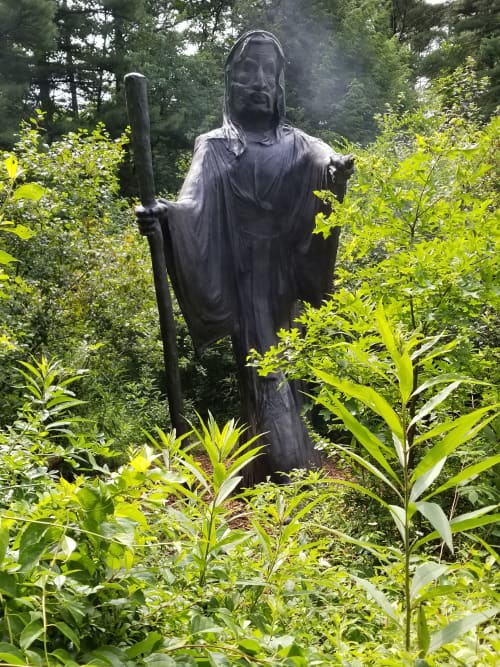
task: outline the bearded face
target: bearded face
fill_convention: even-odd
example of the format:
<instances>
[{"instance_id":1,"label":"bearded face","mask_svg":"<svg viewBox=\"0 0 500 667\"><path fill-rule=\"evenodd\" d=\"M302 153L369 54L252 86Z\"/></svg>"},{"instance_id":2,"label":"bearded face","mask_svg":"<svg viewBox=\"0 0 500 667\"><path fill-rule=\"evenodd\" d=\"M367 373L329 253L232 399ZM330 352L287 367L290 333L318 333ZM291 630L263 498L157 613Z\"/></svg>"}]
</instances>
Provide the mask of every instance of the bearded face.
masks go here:
<instances>
[{"instance_id":1,"label":"bearded face","mask_svg":"<svg viewBox=\"0 0 500 667\"><path fill-rule=\"evenodd\" d=\"M252 126L256 123L271 126L276 113L278 86L278 80L282 66L279 55L273 42L259 38L254 38L248 44L234 64L231 72L230 89L230 104L233 117L243 128Z\"/></svg>"}]
</instances>

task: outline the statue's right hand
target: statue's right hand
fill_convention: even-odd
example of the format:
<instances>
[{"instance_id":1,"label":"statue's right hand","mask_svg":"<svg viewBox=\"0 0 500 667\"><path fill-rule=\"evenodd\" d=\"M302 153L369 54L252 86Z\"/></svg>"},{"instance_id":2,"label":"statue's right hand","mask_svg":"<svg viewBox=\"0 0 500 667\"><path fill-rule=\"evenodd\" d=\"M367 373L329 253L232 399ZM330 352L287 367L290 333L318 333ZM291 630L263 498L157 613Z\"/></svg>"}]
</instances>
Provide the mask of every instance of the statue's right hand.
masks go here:
<instances>
[{"instance_id":1,"label":"statue's right hand","mask_svg":"<svg viewBox=\"0 0 500 667\"><path fill-rule=\"evenodd\" d=\"M141 234L146 235L153 233L156 222L161 222L167 218L168 202L163 199L159 199L151 206L145 207L141 205L135 208L135 213Z\"/></svg>"}]
</instances>

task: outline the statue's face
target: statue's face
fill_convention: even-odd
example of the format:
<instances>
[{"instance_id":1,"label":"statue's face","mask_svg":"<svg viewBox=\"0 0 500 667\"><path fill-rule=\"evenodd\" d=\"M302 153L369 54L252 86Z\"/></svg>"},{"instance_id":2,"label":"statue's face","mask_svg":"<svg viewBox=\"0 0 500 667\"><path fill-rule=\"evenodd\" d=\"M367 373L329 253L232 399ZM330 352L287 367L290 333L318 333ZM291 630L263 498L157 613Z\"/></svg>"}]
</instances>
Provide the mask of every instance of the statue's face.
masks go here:
<instances>
[{"instance_id":1,"label":"statue's face","mask_svg":"<svg viewBox=\"0 0 500 667\"><path fill-rule=\"evenodd\" d=\"M272 43L255 39L248 45L239 61L235 63L232 74L231 91L232 110L236 118L243 126L252 124L253 119L268 119L270 124L274 113L277 95L277 81L280 67L277 53Z\"/></svg>"}]
</instances>

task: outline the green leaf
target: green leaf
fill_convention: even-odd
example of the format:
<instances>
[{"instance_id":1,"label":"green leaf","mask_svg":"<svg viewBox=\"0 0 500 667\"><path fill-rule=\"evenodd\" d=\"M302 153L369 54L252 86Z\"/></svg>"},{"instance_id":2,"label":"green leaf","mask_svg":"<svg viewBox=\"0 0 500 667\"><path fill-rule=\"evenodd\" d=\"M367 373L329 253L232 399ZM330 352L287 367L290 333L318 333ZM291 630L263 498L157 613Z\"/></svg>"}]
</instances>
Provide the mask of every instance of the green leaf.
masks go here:
<instances>
[{"instance_id":1,"label":"green leaf","mask_svg":"<svg viewBox=\"0 0 500 667\"><path fill-rule=\"evenodd\" d=\"M461 383L487 385L488 383L474 379L464 375L455 373L449 373L445 374L443 373L427 380L414 391L412 396L415 397L427 389L438 384L442 384L446 382L453 382L457 381Z\"/></svg>"},{"instance_id":2,"label":"green leaf","mask_svg":"<svg viewBox=\"0 0 500 667\"><path fill-rule=\"evenodd\" d=\"M243 652L249 655L253 656L257 655L263 651L259 643L255 639L247 638L249 639L244 639L238 642L238 648Z\"/></svg>"},{"instance_id":3,"label":"green leaf","mask_svg":"<svg viewBox=\"0 0 500 667\"><path fill-rule=\"evenodd\" d=\"M0 571L0 593L11 597L15 597L17 592L17 583L15 575L4 571Z\"/></svg>"},{"instance_id":4,"label":"green leaf","mask_svg":"<svg viewBox=\"0 0 500 667\"><path fill-rule=\"evenodd\" d=\"M484 514L490 511L494 506L489 507L456 517L450 522L450 526L452 534L468 531L486 525L494 524L500 522L500 514L487 514L485 517ZM412 546L412 550L415 551L425 544L439 537L438 531L435 531L423 537Z\"/></svg>"},{"instance_id":5,"label":"green leaf","mask_svg":"<svg viewBox=\"0 0 500 667\"><path fill-rule=\"evenodd\" d=\"M414 483L417 478L431 469L443 458L448 456L463 443L469 441L491 421L495 418L495 414L491 415L478 425L477 422L488 412L497 407L497 405L477 409L471 413L462 416L452 422L451 429L444 438L430 449L424 456L414 470L410 478L410 483ZM418 438L413 442L416 444L422 440Z\"/></svg>"},{"instance_id":6,"label":"green leaf","mask_svg":"<svg viewBox=\"0 0 500 667\"><path fill-rule=\"evenodd\" d=\"M221 505L230 495L236 488L243 478L240 475L235 477L226 479L221 486L214 502L216 507L217 506Z\"/></svg>"},{"instance_id":7,"label":"green leaf","mask_svg":"<svg viewBox=\"0 0 500 667\"><path fill-rule=\"evenodd\" d=\"M57 622L52 624L75 646L76 650L80 650L80 640L79 636L67 623L63 622Z\"/></svg>"},{"instance_id":8,"label":"green leaf","mask_svg":"<svg viewBox=\"0 0 500 667\"><path fill-rule=\"evenodd\" d=\"M404 508L396 505L389 505L388 507L392 517L399 531L404 543L406 544L406 534L405 527L407 519L406 514Z\"/></svg>"},{"instance_id":9,"label":"green leaf","mask_svg":"<svg viewBox=\"0 0 500 667\"><path fill-rule=\"evenodd\" d=\"M7 527L0 525L0 564L2 563L5 557L9 543L9 531Z\"/></svg>"},{"instance_id":10,"label":"green leaf","mask_svg":"<svg viewBox=\"0 0 500 667\"><path fill-rule=\"evenodd\" d=\"M41 541L24 547L19 553L18 560L23 572L26 572L39 562L41 557L48 548L48 543Z\"/></svg>"},{"instance_id":11,"label":"green leaf","mask_svg":"<svg viewBox=\"0 0 500 667\"><path fill-rule=\"evenodd\" d=\"M212 667L232 667L232 663L227 656L221 653L213 651L209 651L208 654L210 665Z\"/></svg>"},{"instance_id":12,"label":"green leaf","mask_svg":"<svg viewBox=\"0 0 500 667\"><path fill-rule=\"evenodd\" d=\"M406 406L413 391L414 378L413 371L413 365L410 357L407 351L404 351L396 360L397 373L400 389L402 403Z\"/></svg>"},{"instance_id":13,"label":"green leaf","mask_svg":"<svg viewBox=\"0 0 500 667\"><path fill-rule=\"evenodd\" d=\"M22 224L18 224L13 227L9 227L3 230L4 231L14 234L18 237L23 240L27 240L33 237L36 234L32 230Z\"/></svg>"},{"instance_id":14,"label":"green leaf","mask_svg":"<svg viewBox=\"0 0 500 667\"><path fill-rule=\"evenodd\" d=\"M354 383L347 380L343 380L325 372L317 369L313 369L315 374L326 383L334 387L346 395L358 399L377 414L382 417L392 432L402 439L403 435L403 429L400 421L397 415L386 399L370 387ZM383 448L388 449L384 444Z\"/></svg>"},{"instance_id":15,"label":"green leaf","mask_svg":"<svg viewBox=\"0 0 500 667\"><path fill-rule=\"evenodd\" d=\"M22 652L18 648L13 645L6 642L0 642L0 660L8 664L19 665L26 666L26 661Z\"/></svg>"},{"instance_id":16,"label":"green leaf","mask_svg":"<svg viewBox=\"0 0 500 667\"><path fill-rule=\"evenodd\" d=\"M334 443L335 448L345 453L346 457L357 463L363 467L376 477L382 481L397 494L401 499L401 495L399 491L381 471L376 468L373 464L351 450L337 443Z\"/></svg>"},{"instance_id":17,"label":"green leaf","mask_svg":"<svg viewBox=\"0 0 500 667\"><path fill-rule=\"evenodd\" d=\"M161 653L152 653L152 654L144 658L144 663L151 667L176 667L176 662L174 658L165 654Z\"/></svg>"},{"instance_id":18,"label":"green leaf","mask_svg":"<svg viewBox=\"0 0 500 667\"><path fill-rule=\"evenodd\" d=\"M89 655L91 658L88 663L93 663L96 659L106 665L110 665L113 667L125 667L128 663L126 654L120 649L114 646L101 646L101 647L92 651Z\"/></svg>"},{"instance_id":19,"label":"green leaf","mask_svg":"<svg viewBox=\"0 0 500 667\"><path fill-rule=\"evenodd\" d=\"M359 484L351 481L337 478L332 480L332 484L337 484L351 488L355 490L364 495L366 495L375 500L383 507L388 508L388 504L383 499L370 489Z\"/></svg>"},{"instance_id":20,"label":"green leaf","mask_svg":"<svg viewBox=\"0 0 500 667\"><path fill-rule=\"evenodd\" d=\"M72 538L64 534L60 542L60 547L61 551L65 556L69 558L77 546L77 542Z\"/></svg>"},{"instance_id":21,"label":"green leaf","mask_svg":"<svg viewBox=\"0 0 500 667\"><path fill-rule=\"evenodd\" d=\"M444 458L439 461L429 470L417 478L411 490L410 497L410 502L415 502L422 494L434 481L439 475L446 462L447 458Z\"/></svg>"},{"instance_id":22,"label":"green leaf","mask_svg":"<svg viewBox=\"0 0 500 667\"><path fill-rule=\"evenodd\" d=\"M414 601L420 594L426 585L443 575L448 569L448 565L433 562L429 562L421 565L417 568L413 577L410 594L410 601Z\"/></svg>"},{"instance_id":23,"label":"green leaf","mask_svg":"<svg viewBox=\"0 0 500 667\"><path fill-rule=\"evenodd\" d=\"M393 469L381 450L388 449L370 430L359 422L335 397L331 397L329 401L319 397L318 402L322 404L340 417L348 429L365 449L393 479L399 482L399 478Z\"/></svg>"},{"instance_id":24,"label":"green leaf","mask_svg":"<svg viewBox=\"0 0 500 667\"><path fill-rule=\"evenodd\" d=\"M196 635L196 634L217 633L221 631L221 627L217 625L214 620L206 616L199 614L194 614L191 620L191 632Z\"/></svg>"},{"instance_id":25,"label":"green leaf","mask_svg":"<svg viewBox=\"0 0 500 667\"><path fill-rule=\"evenodd\" d=\"M0 264L6 265L13 262L17 262L18 260L11 255L5 251L0 249Z\"/></svg>"},{"instance_id":26,"label":"green leaf","mask_svg":"<svg viewBox=\"0 0 500 667\"><path fill-rule=\"evenodd\" d=\"M402 403L405 407L413 391L414 376L412 360L407 350L399 350L397 341L393 334L388 321L386 317L382 303L380 303L376 312L376 316L379 332L380 332L384 343L396 367L396 374L399 385Z\"/></svg>"},{"instance_id":27,"label":"green leaf","mask_svg":"<svg viewBox=\"0 0 500 667\"><path fill-rule=\"evenodd\" d=\"M13 180L20 174L21 170L20 170L16 156L11 154L4 161L4 165L7 171L8 177Z\"/></svg>"},{"instance_id":28,"label":"green leaf","mask_svg":"<svg viewBox=\"0 0 500 667\"><path fill-rule=\"evenodd\" d=\"M25 650L29 648L33 642L37 640L44 632L44 628L43 623L41 619L35 619L25 626L22 631L20 635L19 642L20 647Z\"/></svg>"},{"instance_id":29,"label":"green leaf","mask_svg":"<svg viewBox=\"0 0 500 667\"><path fill-rule=\"evenodd\" d=\"M446 544L452 553L454 552L451 528L450 523L443 510L438 504L423 501L415 503L417 509L432 525Z\"/></svg>"},{"instance_id":30,"label":"green leaf","mask_svg":"<svg viewBox=\"0 0 500 667\"><path fill-rule=\"evenodd\" d=\"M270 560L272 556L273 552L273 543L270 536L263 526L259 522L254 519L251 519L251 523L256 533L256 536L260 543L262 549L266 558Z\"/></svg>"},{"instance_id":31,"label":"green leaf","mask_svg":"<svg viewBox=\"0 0 500 667\"><path fill-rule=\"evenodd\" d=\"M45 193L45 189L39 185L35 183L27 183L19 186L13 193L12 200L17 201L15 200L27 199L33 201L38 201Z\"/></svg>"},{"instance_id":32,"label":"green leaf","mask_svg":"<svg viewBox=\"0 0 500 667\"><path fill-rule=\"evenodd\" d=\"M394 608L383 592L379 590L376 586L369 581L365 579L354 576L352 578L359 584L378 605L382 611L398 625L400 624Z\"/></svg>"},{"instance_id":33,"label":"green leaf","mask_svg":"<svg viewBox=\"0 0 500 667\"><path fill-rule=\"evenodd\" d=\"M428 628L424 605L420 603L418 610L417 635L418 643L418 647L421 655L425 655L429 649L430 641L430 636ZM427 665L426 661L422 661L423 663Z\"/></svg>"},{"instance_id":34,"label":"green leaf","mask_svg":"<svg viewBox=\"0 0 500 667\"><path fill-rule=\"evenodd\" d=\"M374 555L379 560L390 562L389 555L398 557L401 557L401 552L393 547L384 545L380 545L355 538L341 531L321 526L323 530L336 536L348 543L359 547Z\"/></svg>"},{"instance_id":35,"label":"green leaf","mask_svg":"<svg viewBox=\"0 0 500 667\"><path fill-rule=\"evenodd\" d=\"M461 383L461 381L455 381L446 387L428 401L427 401L410 422L409 427L410 427L416 424L429 414L449 396Z\"/></svg>"},{"instance_id":36,"label":"green leaf","mask_svg":"<svg viewBox=\"0 0 500 667\"><path fill-rule=\"evenodd\" d=\"M444 491L464 483L472 479L482 472L500 463L500 454L497 454L464 469L452 477L425 498L427 499Z\"/></svg>"},{"instance_id":37,"label":"green leaf","mask_svg":"<svg viewBox=\"0 0 500 667\"><path fill-rule=\"evenodd\" d=\"M500 613L500 607L497 606L492 608L479 612L470 615L458 620L450 622L446 627L432 635L427 653L431 653L448 644L453 642L465 633L473 629L478 625Z\"/></svg>"},{"instance_id":38,"label":"green leaf","mask_svg":"<svg viewBox=\"0 0 500 667\"><path fill-rule=\"evenodd\" d=\"M58 648L50 653L50 655L56 657L59 662L66 667L80 667L79 663L74 660L70 652L62 648ZM50 662L54 665L55 663Z\"/></svg>"},{"instance_id":39,"label":"green leaf","mask_svg":"<svg viewBox=\"0 0 500 667\"><path fill-rule=\"evenodd\" d=\"M426 338L422 345L415 350L411 356L412 362L419 358L423 354L436 345L442 338L444 334L440 334L436 336Z\"/></svg>"},{"instance_id":40,"label":"green leaf","mask_svg":"<svg viewBox=\"0 0 500 667\"><path fill-rule=\"evenodd\" d=\"M492 505L483 507L473 511L459 515L455 517L451 520L450 524L452 528L466 523L468 527L472 528L477 527L473 523L478 519L482 518L491 511L499 507L497 503L496 505ZM478 525L486 525L482 523ZM492 516L499 516L497 515L489 515Z\"/></svg>"},{"instance_id":41,"label":"green leaf","mask_svg":"<svg viewBox=\"0 0 500 667\"><path fill-rule=\"evenodd\" d=\"M376 310L376 317L378 328L385 346L394 362L400 355L400 354L397 348L396 341L388 322L382 302L380 302Z\"/></svg>"}]
</instances>

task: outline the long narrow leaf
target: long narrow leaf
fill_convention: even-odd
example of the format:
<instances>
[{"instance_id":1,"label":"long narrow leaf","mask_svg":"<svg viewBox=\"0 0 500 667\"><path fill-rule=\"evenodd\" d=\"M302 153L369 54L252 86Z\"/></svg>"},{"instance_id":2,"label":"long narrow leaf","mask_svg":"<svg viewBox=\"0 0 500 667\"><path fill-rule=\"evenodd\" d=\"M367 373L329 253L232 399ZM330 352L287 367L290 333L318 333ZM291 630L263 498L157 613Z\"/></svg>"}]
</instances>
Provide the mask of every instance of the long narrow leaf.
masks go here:
<instances>
[{"instance_id":1,"label":"long narrow leaf","mask_svg":"<svg viewBox=\"0 0 500 667\"><path fill-rule=\"evenodd\" d=\"M396 360L397 375L399 383L402 402L404 406L406 406L414 388L414 374L412 361L407 351L404 351Z\"/></svg>"},{"instance_id":2,"label":"long narrow leaf","mask_svg":"<svg viewBox=\"0 0 500 667\"><path fill-rule=\"evenodd\" d=\"M462 382L457 380L446 387L427 401L410 422L409 427L411 427L416 424L429 414L449 396Z\"/></svg>"},{"instance_id":3,"label":"long narrow leaf","mask_svg":"<svg viewBox=\"0 0 500 667\"><path fill-rule=\"evenodd\" d=\"M406 545L406 534L405 527L407 519L406 514L404 508L396 505L389 505L388 508L405 545Z\"/></svg>"},{"instance_id":4,"label":"long narrow leaf","mask_svg":"<svg viewBox=\"0 0 500 667\"><path fill-rule=\"evenodd\" d=\"M428 653L435 651L447 644L454 642L458 637L471 630L481 623L488 620L496 615L500 612L500 606L496 606L489 609L475 613L458 620L450 622L446 627L432 635L428 650Z\"/></svg>"},{"instance_id":5,"label":"long narrow leaf","mask_svg":"<svg viewBox=\"0 0 500 667\"><path fill-rule=\"evenodd\" d=\"M355 538L339 530L326 527L322 525L315 524L324 531L334 535L343 541L356 546L367 551L373 555L378 559L387 562L391 561L389 555L397 558L401 558L401 552L397 549L393 547L385 545L380 545L361 539Z\"/></svg>"},{"instance_id":6,"label":"long narrow leaf","mask_svg":"<svg viewBox=\"0 0 500 667\"><path fill-rule=\"evenodd\" d=\"M438 375L426 381L413 392L412 396L415 397L427 389L440 384L457 381L461 383L487 385L488 383L474 379L464 375L455 373L447 373Z\"/></svg>"},{"instance_id":7,"label":"long narrow leaf","mask_svg":"<svg viewBox=\"0 0 500 667\"><path fill-rule=\"evenodd\" d=\"M395 480L399 482L399 478L393 469L381 450L387 448L368 428L363 425L333 396L329 402L323 399L318 399L319 402L341 418L345 425L348 429L365 449L390 476Z\"/></svg>"},{"instance_id":8,"label":"long narrow leaf","mask_svg":"<svg viewBox=\"0 0 500 667\"><path fill-rule=\"evenodd\" d=\"M220 488L219 492L214 500L214 506L216 507L221 505L229 496L235 489L242 480L242 476L235 476L237 477L225 479Z\"/></svg>"},{"instance_id":9,"label":"long narrow leaf","mask_svg":"<svg viewBox=\"0 0 500 667\"><path fill-rule=\"evenodd\" d=\"M437 464L417 478L411 490L410 497L410 502L415 502L422 494L434 481L439 475L447 460L446 457L437 462Z\"/></svg>"},{"instance_id":10,"label":"long narrow leaf","mask_svg":"<svg viewBox=\"0 0 500 667\"><path fill-rule=\"evenodd\" d=\"M486 525L494 524L500 522L500 514L487 514L487 515L463 520L462 517L457 517L450 522L450 526L452 534L462 533ZM441 537L437 531L434 531L426 535L412 545L412 551L416 553L424 544Z\"/></svg>"},{"instance_id":11,"label":"long narrow leaf","mask_svg":"<svg viewBox=\"0 0 500 667\"><path fill-rule=\"evenodd\" d=\"M380 332L383 342L394 362L400 355L400 354L397 348L396 341L393 334L385 314L385 311L382 302L380 302L376 310L376 318L379 332Z\"/></svg>"},{"instance_id":12,"label":"long narrow leaf","mask_svg":"<svg viewBox=\"0 0 500 667\"><path fill-rule=\"evenodd\" d=\"M400 622L397 616L394 608L383 592L379 590L376 586L369 581L365 579L354 576L352 578L359 584L378 605L385 614L399 626Z\"/></svg>"},{"instance_id":13,"label":"long narrow leaf","mask_svg":"<svg viewBox=\"0 0 500 667\"><path fill-rule=\"evenodd\" d=\"M402 402L405 407L413 390L414 375L413 374L413 364L407 347L401 350L388 322L382 303L380 303L376 311L376 317L379 331L383 341L393 361L396 368L396 375L398 380Z\"/></svg>"},{"instance_id":14,"label":"long narrow leaf","mask_svg":"<svg viewBox=\"0 0 500 667\"><path fill-rule=\"evenodd\" d=\"M478 425L477 422L489 411L495 406L490 406L487 408L481 408L466 415L464 415L455 420L453 429L449 431L445 437L428 451L416 467L410 478L410 483L414 483L417 478L432 468L443 458L448 456L463 443L469 441L489 423L496 415L491 415Z\"/></svg>"},{"instance_id":15,"label":"long narrow leaf","mask_svg":"<svg viewBox=\"0 0 500 667\"><path fill-rule=\"evenodd\" d=\"M479 543L493 558L496 562L497 566L500 566L500 553L497 551L489 544L479 536L472 533L467 536L471 539Z\"/></svg>"},{"instance_id":16,"label":"long narrow leaf","mask_svg":"<svg viewBox=\"0 0 500 667\"><path fill-rule=\"evenodd\" d=\"M413 362L420 357L426 352L437 344L444 334L441 333L436 336L427 338L423 344L412 353L411 357Z\"/></svg>"},{"instance_id":17,"label":"long narrow leaf","mask_svg":"<svg viewBox=\"0 0 500 667\"><path fill-rule=\"evenodd\" d=\"M208 481L207 477L204 472L200 465L195 462L190 456L183 452L179 459L182 466L189 470L198 481L205 490L208 491L210 490L210 485Z\"/></svg>"},{"instance_id":18,"label":"long narrow leaf","mask_svg":"<svg viewBox=\"0 0 500 667\"><path fill-rule=\"evenodd\" d=\"M383 482L397 494L402 499L401 493L379 469L370 462L365 459L351 450L343 446L336 443L335 448L345 453L348 458L354 461L363 467L372 474Z\"/></svg>"},{"instance_id":19,"label":"long narrow leaf","mask_svg":"<svg viewBox=\"0 0 500 667\"><path fill-rule=\"evenodd\" d=\"M380 505L388 509L389 507L388 503L375 493L368 488L354 482L343 479L337 478L331 481L332 484L337 484L351 488L359 492L364 495L366 495L377 501Z\"/></svg>"},{"instance_id":20,"label":"long narrow leaf","mask_svg":"<svg viewBox=\"0 0 500 667\"><path fill-rule=\"evenodd\" d=\"M237 459L233 463L228 469L227 474L234 475L244 468L248 463L256 458L262 454L263 446L258 446L248 450Z\"/></svg>"},{"instance_id":21,"label":"long narrow leaf","mask_svg":"<svg viewBox=\"0 0 500 667\"><path fill-rule=\"evenodd\" d=\"M410 599L412 602L419 596L421 592L427 585L441 576L449 569L448 565L432 562L428 562L419 566L416 570L412 580L410 595Z\"/></svg>"},{"instance_id":22,"label":"long narrow leaf","mask_svg":"<svg viewBox=\"0 0 500 667\"><path fill-rule=\"evenodd\" d=\"M358 399L377 414L382 417L392 432L394 432L401 439L403 436L403 430L402 425L397 415L386 399L373 389L369 387L338 378L326 372L317 369L313 369L316 375L326 383L334 387L346 395Z\"/></svg>"},{"instance_id":23,"label":"long narrow leaf","mask_svg":"<svg viewBox=\"0 0 500 667\"><path fill-rule=\"evenodd\" d=\"M500 463L500 454L497 454L464 469L452 477L434 491L426 496L426 500L431 497L440 493L450 488L452 488L472 479L482 472Z\"/></svg>"},{"instance_id":24,"label":"long narrow leaf","mask_svg":"<svg viewBox=\"0 0 500 667\"><path fill-rule=\"evenodd\" d=\"M415 504L418 510L431 524L439 534L450 550L453 554L453 544L452 533L450 523L443 510L438 504L427 502L417 502Z\"/></svg>"},{"instance_id":25,"label":"long narrow leaf","mask_svg":"<svg viewBox=\"0 0 500 667\"><path fill-rule=\"evenodd\" d=\"M427 653L430 643L430 637L424 605L420 604L418 608L417 633L417 638L419 651L423 656ZM428 667L428 663L424 660L417 659L415 663L415 667L420 667L420 665Z\"/></svg>"}]
</instances>

